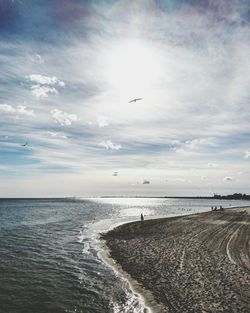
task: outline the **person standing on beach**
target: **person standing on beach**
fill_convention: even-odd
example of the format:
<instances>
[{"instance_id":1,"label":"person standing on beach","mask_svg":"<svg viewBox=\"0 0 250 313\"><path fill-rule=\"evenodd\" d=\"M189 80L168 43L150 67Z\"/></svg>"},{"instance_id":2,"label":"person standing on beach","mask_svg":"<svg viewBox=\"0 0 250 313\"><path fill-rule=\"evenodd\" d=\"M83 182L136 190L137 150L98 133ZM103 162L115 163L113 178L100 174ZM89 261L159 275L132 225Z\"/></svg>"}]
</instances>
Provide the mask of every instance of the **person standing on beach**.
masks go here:
<instances>
[{"instance_id":1,"label":"person standing on beach","mask_svg":"<svg viewBox=\"0 0 250 313\"><path fill-rule=\"evenodd\" d=\"M144 219L144 217L142 213L141 214L141 225L143 223Z\"/></svg>"}]
</instances>

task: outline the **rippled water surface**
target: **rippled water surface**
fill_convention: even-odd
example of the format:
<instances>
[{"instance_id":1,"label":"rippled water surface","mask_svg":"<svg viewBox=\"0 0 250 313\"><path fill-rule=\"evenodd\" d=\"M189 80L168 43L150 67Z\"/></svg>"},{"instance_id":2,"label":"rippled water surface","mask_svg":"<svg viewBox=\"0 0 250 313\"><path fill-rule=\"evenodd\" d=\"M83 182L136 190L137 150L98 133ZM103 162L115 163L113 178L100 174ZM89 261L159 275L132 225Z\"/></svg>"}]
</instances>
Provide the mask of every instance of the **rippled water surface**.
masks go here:
<instances>
[{"instance_id":1,"label":"rippled water surface","mask_svg":"<svg viewBox=\"0 0 250 313\"><path fill-rule=\"evenodd\" d=\"M131 291L127 282L102 261L99 255L100 248L98 237L100 232L104 232L115 225L128 221L139 219L141 213L145 214L147 218L162 216L169 216L206 211L213 205L233 206L242 205L250 205L250 202L205 200L145 198L81 199L0 200L0 312L9 313L37 313L82 312L86 313L125 312L144 312L144 302Z\"/></svg>"}]
</instances>

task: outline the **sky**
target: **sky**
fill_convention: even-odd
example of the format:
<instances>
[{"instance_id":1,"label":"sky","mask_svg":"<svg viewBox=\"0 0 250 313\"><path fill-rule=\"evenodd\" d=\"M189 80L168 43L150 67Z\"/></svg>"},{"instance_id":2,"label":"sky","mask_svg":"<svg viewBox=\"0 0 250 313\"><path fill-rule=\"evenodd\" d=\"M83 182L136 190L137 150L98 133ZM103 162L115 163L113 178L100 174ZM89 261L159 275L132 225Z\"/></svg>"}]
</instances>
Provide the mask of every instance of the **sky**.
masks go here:
<instances>
[{"instance_id":1,"label":"sky","mask_svg":"<svg viewBox=\"0 0 250 313\"><path fill-rule=\"evenodd\" d=\"M250 193L250 54L250 2L246 0L78 0L0 0L0 197L44 197L117 195L164 196L209 196L215 193L226 194L237 192ZM141 100L130 102L135 97Z\"/></svg>"}]
</instances>

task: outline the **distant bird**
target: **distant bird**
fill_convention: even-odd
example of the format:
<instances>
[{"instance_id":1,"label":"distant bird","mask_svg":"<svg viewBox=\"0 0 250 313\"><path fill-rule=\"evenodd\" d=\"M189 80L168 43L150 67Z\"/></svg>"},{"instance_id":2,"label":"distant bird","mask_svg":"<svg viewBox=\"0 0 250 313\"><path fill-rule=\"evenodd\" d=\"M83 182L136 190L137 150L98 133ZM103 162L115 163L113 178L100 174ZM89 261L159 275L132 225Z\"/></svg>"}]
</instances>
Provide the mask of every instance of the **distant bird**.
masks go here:
<instances>
[{"instance_id":1,"label":"distant bird","mask_svg":"<svg viewBox=\"0 0 250 313\"><path fill-rule=\"evenodd\" d=\"M118 172L114 172L113 175L114 176L118 176Z\"/></svg>"},{"instance_id":2,"label":"distant bird","mask_svg":"<svg viewBox=\"0 0 250 313\"><path fill-rule=\"evenodd\" d=\"M26 141L25 143L20 146L26 147L24 146L28 146L28 142Z\"/></svg>"},{"instance_id":3,"label":"distant bird","mask_svg":"<svg viewBox=\"0 0 250 313\"><path fill-rule=\"evenodd\" d=\"M142 183L143 184L150 184L150 181L145 179L144 179Z\"/></svg>"},{"instance_id":4,"label":"distant bird","mask_svg":"<svg viewBox=\"0 0 250 313\"><path fill-rule=\"evenodd\" d=\"M138 101L144 99L142 98L135 98L131 100L130 99L129 103Z\"/></svg>"}]
</instances>

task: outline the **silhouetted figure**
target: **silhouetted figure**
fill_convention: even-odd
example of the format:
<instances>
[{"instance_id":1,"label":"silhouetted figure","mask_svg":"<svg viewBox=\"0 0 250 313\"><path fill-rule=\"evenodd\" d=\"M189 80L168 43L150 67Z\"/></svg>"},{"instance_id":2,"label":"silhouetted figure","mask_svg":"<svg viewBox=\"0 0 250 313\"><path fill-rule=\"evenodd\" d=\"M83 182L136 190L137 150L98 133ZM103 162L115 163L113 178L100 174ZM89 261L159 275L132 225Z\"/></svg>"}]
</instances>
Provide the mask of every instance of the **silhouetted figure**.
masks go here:
<instances>
[{"instance_id":1,"label":"silhouetted figure","mask_svg":"<svg viewBox=\"0 0 250 313\"><path fill-rule=\"evenodd\" d=\"M224 210L222 206L220 206L220 211L223 211Z\"/></svg>"},{"instance_id":2,"label":"silhouetted figure","mask_svg":"<svg viewBox=\"0 0 250 313\"><path fill-rule=\"evenodd\" d=\"M143 224L144 218L143 214L141 212L141 224Z\"/></svg>"},{"instance_id":3,"label":"silhouetted figure","mask_svg":"<svg viewBox=\"0 0 250 313\"><path fill-rule=\"evenodd\" d=\"M214 211L217 211L217 206L215 206Z\"/></svg>"},{"instance_id":4,"label":"silhouetted figure","mask_svg":"<svg viewBox=\"0 0 250 313\"><path fill-rule=\"evenodd\" d=\"M212 207L214 206L211 206L211 210L212 212L214 208Z\"/></svg>"}]
</instances>

